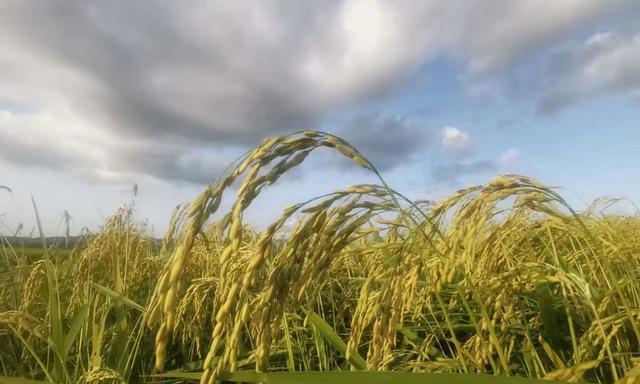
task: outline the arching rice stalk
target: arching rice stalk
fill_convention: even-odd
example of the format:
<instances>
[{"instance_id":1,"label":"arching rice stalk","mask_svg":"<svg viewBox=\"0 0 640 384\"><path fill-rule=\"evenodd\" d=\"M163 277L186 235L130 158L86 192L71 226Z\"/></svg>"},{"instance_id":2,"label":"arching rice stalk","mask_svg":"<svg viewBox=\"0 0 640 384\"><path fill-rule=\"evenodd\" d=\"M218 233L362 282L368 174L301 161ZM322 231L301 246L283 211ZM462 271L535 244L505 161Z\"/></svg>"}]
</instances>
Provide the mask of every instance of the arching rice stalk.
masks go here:
<instances>
[{"instance_id":1,"label":"arching rice stalk","mask_svg":"<svg viewBox=\"0 0 640 384\"><path fill-rule=\"evenodd\" d=\"M175 323L175 311L177 297L180 293L180 282L186 260L189 256L196 237L201 231L204 224L220 205L224 191L242 174L248 169L250 170L239 190L237 198L230 213L228 235L230 242L221 255L221 291L217 295L218 299L226 297L225 301L216 302L217 312L210 357L214 355L225 323L222 319L230 312L234 303L234 296L239 293L241 300L245 295L246 288L240 289L240 285L236 283L226 284L227 273L233 263L233 257L238 251L242 240L241 227L242 213L258 195L262 188L273 183L284 173L303 162L313 149L324 146L335 148L344 155L367 169L375 170L361 154L345 141L327 133L310 131L283 137L278 137L267 139L246 157L218 183L207 187L191 205L188 215L190 220L181 244L177 246L161 277L152 297L150 309L146 322L150 326L161 320L156 336L156 359L155 370L163 371L169 335ZM260 177L259 172L277 159L281 160ZM209 379L209 364L205 364L205 373L203 382ZM261 264L258 259L252 264L251 271ZM212 358L208 358L204 363L210 363ZM248 312L240 309L239 314Z\"/></svg>"}]
</instances>

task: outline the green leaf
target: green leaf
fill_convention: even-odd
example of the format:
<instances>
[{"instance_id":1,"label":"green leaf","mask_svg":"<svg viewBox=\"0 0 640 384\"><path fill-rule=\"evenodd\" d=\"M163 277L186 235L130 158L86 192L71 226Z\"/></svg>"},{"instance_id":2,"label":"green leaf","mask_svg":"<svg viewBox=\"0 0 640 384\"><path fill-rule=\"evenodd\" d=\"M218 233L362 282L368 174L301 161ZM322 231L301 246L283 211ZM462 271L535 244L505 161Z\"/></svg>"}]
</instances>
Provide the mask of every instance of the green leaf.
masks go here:
<instances>
[{"instance_id":1,"label":"green leaf","mask_svg":"<svg viewBox=\"0 0 640 384\"><path fill-rule=\"evenodd\" d=\"M516 384L520 383L524 384L547 383L549 381L519 377L495 376L472 374L430 373L396 372L350 371L340 371L320 372L316 371L298 372L280 372L260 373L253 371L239 371L231 373L223 373L219 379L221 381L254 383L261 382L268 384L325 384L329 383L356 384L364 383L371 384ZM153 375L149 377L164 378L172 378L186 380L198 381L202 375L201 371L191 373L170 373Z\"/></svg>"},{"instance_id":2,"label":"green leaf","mask_svg":"<svg viewBox=\"0 0 640 384\"><path fill-rule=\"evenodd\" d=\"M63 357L66 359L76 338L83 326L87 317L89 308L89 304L83 304L72 320L69 330L66 335L64 341Z\"/></svg>"},{"instance_id":3,"label":"green leaf","mask_svg":"<svg viewBox=\"0 0 640 384\"><path fill-rule=\"evenodd\" d=\"M52 357L54 361L54 365L53 370L58 381L62 382L69 377L65 364L65 360L62 354L64 349L64 342L63 320L60 305L58 281L55 267L50 260L46 260L46 273L48 285L48 304L49 326L49 336L48 340L50 349L54 352Z\"/></svg>"},{"instance_id":4,"label":"green leaf","mask_svg":"<svg viewBox=\"0 0 640 384\"><path fill-rule=\"evenodd\" d=\"M562 350L562 343L563 333L560 328L559 321L556 312L553 295L548 283L537 285L536 290L539 300L539 308L540 314L543 324L543 336L556 351Z\"/></svg>"},{"instance_id":5,"label":"green leaf","mask_svg":"<svg viewBox=\"0 0 640 384\"><path fill-rule=\"evenodd\" d=\"M123 295L112 290L111 289L101 285L94 282L90 282L94 287L112 299L118 302L122 303L135 309L141 312L144 312L144 307Z\"/></svg>"},{"instance_id":6,"label":"green leaf","mask_svg":"<svg viewBox=\"0 0 640 384\"><path fill-rule=\"evenodd\" d=\"M45 384L48 382L34 380L20 377L16 377L0 376L0 384Z\"/></svg>"},{"instance_id":7,"label":"green leaf","mask_svg":"<svg viewBox=\"0 0 640 384\"><path fill-rule=\"evenodd\" d=\"M49 380L49 382L56 382L56 381L42 360L40 359L31 346L21 335L16 329L9 325L8 327L12 330L15 335L19 338L23 345L29 352L33 357ZM0 384L2 384L5 377L0 375ZM15 378L17 379L21 379L23 378Z\"/></svg>"},{"instance_id":8,"label":"green leaf","mask_svg":"<svg viewBox=\"0 0 640 384\"><path fill-rule=\"evenodd\" d=\"M336 334L331 326L325 320L312 310L305 310L310 322L324 335L328 342L340 352L344 356L346 356L347 346L341 338ZM351 355L348 360L351 365L358 370L366 370L366 361L359 355L357 351L354 351Z\"/></svg>"}]
</instances>

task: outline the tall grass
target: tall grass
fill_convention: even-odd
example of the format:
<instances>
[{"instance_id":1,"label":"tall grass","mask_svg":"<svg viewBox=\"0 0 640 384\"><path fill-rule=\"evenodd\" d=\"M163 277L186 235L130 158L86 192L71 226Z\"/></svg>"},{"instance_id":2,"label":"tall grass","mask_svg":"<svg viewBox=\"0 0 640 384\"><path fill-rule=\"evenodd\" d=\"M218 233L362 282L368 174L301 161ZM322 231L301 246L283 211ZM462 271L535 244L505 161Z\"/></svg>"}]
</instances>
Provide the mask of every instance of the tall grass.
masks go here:
<instances>
[{"instance_id":1,"label":"tall grass","mask_svg":"<svg viewBox=\"0 0 640 384\"><path fill-rule=\"evenodd\" d=\"M577 214L553 189L522 175L503 175L483 185L467 188L436 204L414 203L388 186L365 156L339 137L315 131L268 139L234 164L189 205L178 207L162 244L157 245L124 207L108 220L101 232L87 237L71 254L59 258L47 250L41 260L27 260L4 242L0 285L0 368L3 375L58 383L181 380L290 383L353 382L518 382L524 378L574 381L640 383L640 217L606 214L606 203ZM284 208L282 216L264 231L256 231L243 222L243 214L263 190L320 147L330 147L379 177L379 184L357 185ZM223 197L234 201L229 212L218 212Z\"/></svg>"}]
</instances>

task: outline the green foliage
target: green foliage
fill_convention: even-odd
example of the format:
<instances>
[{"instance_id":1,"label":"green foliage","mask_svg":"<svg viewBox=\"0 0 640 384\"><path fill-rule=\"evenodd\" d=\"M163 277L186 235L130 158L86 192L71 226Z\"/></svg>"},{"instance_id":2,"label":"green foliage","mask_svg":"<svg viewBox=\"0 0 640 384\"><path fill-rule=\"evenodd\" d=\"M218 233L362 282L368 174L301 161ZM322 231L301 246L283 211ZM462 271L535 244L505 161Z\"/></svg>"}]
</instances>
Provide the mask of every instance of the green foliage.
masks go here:
<instances>
[{"instance_id":1,"label":"green foliage","mask_svg":"<svg viewBox=\"0 0 640 384\"><path fill-rule=\"evenodd\" d=\"M525 384L548 383L548 381L519 378L481 375L457 374L448 374L444 373L436 374L400 372L356 372L352 371L314 372L284 372L258 373L254 371L240 371L225 374L220 377L222 382L244 383L289 384L319 384L332 383L357 384L361 383L380 384L422 384L426 383L433 384L516 384L521 383ZM201 378L201 373L168 373L159 375L151 375L157 378L171 378L196 381Z\"/></svg>"}]
</instances>

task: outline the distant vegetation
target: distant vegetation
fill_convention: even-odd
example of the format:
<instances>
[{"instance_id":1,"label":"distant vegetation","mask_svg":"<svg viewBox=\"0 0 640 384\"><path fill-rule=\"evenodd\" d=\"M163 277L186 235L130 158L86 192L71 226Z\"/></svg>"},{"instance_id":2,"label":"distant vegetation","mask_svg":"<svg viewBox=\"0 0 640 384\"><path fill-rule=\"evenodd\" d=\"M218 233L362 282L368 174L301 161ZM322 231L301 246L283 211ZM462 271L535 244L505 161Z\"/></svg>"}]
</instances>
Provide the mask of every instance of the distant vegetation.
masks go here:
<instances>
[{"instance_id":1,"label":"distant vegetation","mask_svg":"<svg viewBox=\"0 0 640 384\"><path fill-rule=\"evenodd\" d=\"M7 245L10 245L16 248L33 248L37 249L39 253L43 253L42 244L42 239L37 237L7 236L2 239ZM48 247L57 249L61 248L72 247L82 240L82 236L72 236L68 238L60 236L48 237L44 240Z\"/></svg>"},{"instance_id":2,"label":"distant vegetation","mask_svg":"<svg viewBox=\"0 0 640 384\"><path fill-rule=\"evenodd\" d=\"M504 383L533 382L541 378L569 381L640 383L640 216L607 214L608 200L600 202L577 214L554 190L525 176L502 175L484 185L467 188L440 202L412 202L383 182L356 186L286 207L281 217L261 233L242 223L243 214L260 192L320 147L333 148L379 177L377 170L363 155L342 139L322 132L305 132L268 139L234 164L190 204L177 208L163 242L152 241L125 207L109 218L99 233L89 235L68 253L42 246L36 257L13 242L3 241L0 259L0 375L0 382L30 383L45 381L59 383L172 381L298 383ZM217 212L223 197L234 199L230 212ZM239 184L237 191L227 191L232 184Z\"/></svg>"}]
</instances>

